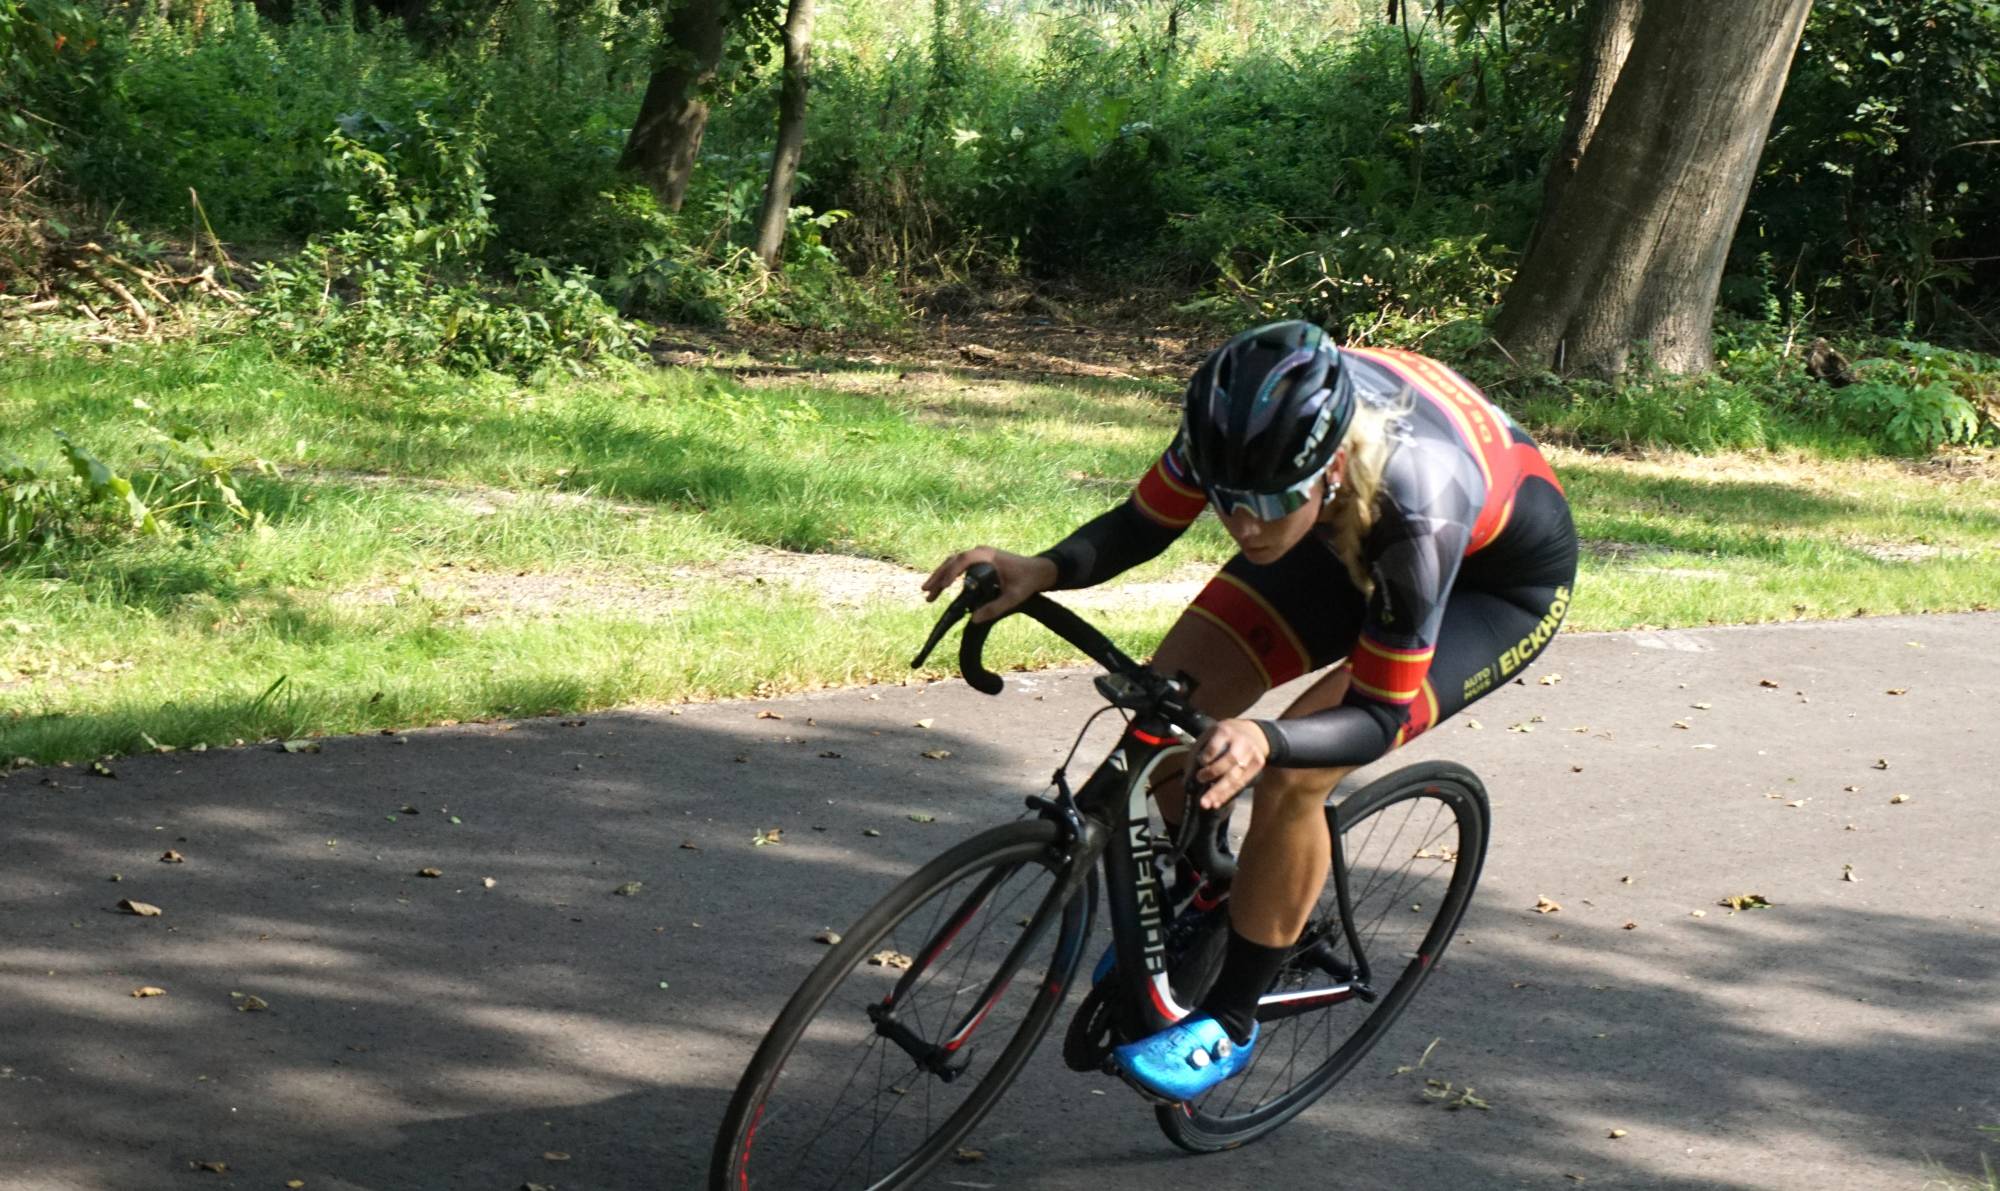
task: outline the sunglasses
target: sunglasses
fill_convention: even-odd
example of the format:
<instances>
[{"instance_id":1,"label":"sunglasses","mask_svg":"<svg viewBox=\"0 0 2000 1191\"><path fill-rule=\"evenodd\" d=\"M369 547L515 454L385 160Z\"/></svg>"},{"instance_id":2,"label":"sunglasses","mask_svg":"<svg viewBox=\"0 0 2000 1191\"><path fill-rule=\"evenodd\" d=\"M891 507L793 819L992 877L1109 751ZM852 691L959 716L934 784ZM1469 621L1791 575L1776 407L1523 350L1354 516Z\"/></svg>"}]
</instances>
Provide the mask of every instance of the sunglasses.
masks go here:
<instances>
[{"instance_id":1,"label":"sunglasses","mask_svg":"<svg viewBox=\"0 0 2000 1191\"><path fill-rule=\"evenodd\" d=\"M1321 473L1316 473L1290 487L1275 493L1250 492L1216 486L1207 486L1206 491L1211 502L1220 514L1227 516L1244 509L1260 521L1277 521L1308 504L1313 485L1321 479Z\"/></svg>"}]
</instances>

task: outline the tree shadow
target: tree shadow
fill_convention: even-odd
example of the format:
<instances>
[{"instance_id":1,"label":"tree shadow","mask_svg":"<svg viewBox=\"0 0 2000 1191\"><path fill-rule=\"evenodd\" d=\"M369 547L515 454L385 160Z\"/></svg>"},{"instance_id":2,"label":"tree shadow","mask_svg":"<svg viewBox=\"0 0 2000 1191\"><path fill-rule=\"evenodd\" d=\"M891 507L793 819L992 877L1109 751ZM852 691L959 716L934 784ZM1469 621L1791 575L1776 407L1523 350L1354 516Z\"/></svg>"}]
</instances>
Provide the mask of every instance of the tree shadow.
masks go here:
<instances>
[{"instance_id":1,"label":"tree shadow","mask_svg":"<svg viewBox=\"0 0 2000 1191\"><path fill-rule=\"evenodd\" d=\"M983 701L955 686L882 689L879 696L694 707L671 717L618 714L325 741L316 755L260 749L127 759L114 783L71 768L22 772L0 783L12 859L0 872L0 1093L10 1100L0 1183L164 1187L195 1163L226 1162L213 1186L385 1189L548 1185L616 1189L700 1187L722 1108L765 1027L823 950L812 935L849 924L899 877L974 830L1015 817L1060 753L1006 738L1033 701L1089 680L1075 674L1014 677L1010 701ZM1186 1177L1250 1186L1324 1171L1345 1187L1487 1187L1581 1176L1590 1186L1720 1188L1822 1185L1829 1169L1879 1187L1926 1158L1974 1168L1978 1125L2000 1119L2000 1079L1977 1057L1990 1043L2000 951L1934 912L1793 910L1715 922L1699 936L1529 915L1525 879L1491 865L1465 927L1409 1014L1352 1076L1297 1121L1259 1145L1187 1167L1120 1083L1063 1070L1051 1039L971 1144L983 1157L943 1169L930 1186L1140 1187ZM1494 1108L1452 1112L1422 1096L1426 1077L1474 1087ZM111 913L120 897L161 906L158 919Z\"/></svg>"}]
</instances>

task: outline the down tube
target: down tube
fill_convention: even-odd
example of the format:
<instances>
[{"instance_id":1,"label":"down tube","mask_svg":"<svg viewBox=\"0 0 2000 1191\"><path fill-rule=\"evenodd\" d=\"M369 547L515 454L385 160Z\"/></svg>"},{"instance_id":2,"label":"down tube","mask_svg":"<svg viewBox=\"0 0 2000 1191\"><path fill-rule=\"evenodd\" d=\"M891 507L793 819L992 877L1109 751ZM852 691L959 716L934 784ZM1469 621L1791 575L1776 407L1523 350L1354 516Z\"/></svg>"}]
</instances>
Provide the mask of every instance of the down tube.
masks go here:
<instances>
[{"instance_id":1,"label":"down tube","mask_svg":"<svg viewBox=\"0 0 2000 1191\"><path fill-rule=\"evenodd\" d=\"M1133 761L1141 767L1126 780L1123 812L1114 818L1105 856L1107 893L1120 972L1142 974L1140 979L1123 978L1125 1027L1130 1037L1141 1037L1170 1027L1190 1012L1175 1000L1167 973L1166 950L1165 895L1151 859L1153 846L1148 792L1153 774L1162 762L1187 750L1185 745L1175 744L1162 748L1133 738L1129 733L1107 764L1123 770Z\"/></svg>"}]
</instances>

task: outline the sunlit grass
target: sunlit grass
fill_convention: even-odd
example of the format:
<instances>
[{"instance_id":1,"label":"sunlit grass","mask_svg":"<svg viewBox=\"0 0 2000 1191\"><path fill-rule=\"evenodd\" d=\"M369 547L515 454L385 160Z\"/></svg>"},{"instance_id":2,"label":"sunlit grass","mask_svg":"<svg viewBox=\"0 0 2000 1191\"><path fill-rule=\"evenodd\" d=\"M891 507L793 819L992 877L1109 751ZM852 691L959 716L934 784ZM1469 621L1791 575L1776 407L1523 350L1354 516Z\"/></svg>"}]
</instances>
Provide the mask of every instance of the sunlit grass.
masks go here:
<instances>
[{"instance_id":1,"label":"sunlit grass","mask_svg":"<svg viewBox=\"0 0 2000 1191\"><path fill-rule=\"evenodd\" d=\"M248 346L0 364L0 446L43 465L55 461L52 428L65 428L114 465L138 450L133 398L206 426L228 453L272 460L281 473L242 484L263 527L172 540L108 538L53 547L0 573L0 754L71 759L162 744L177 746L799 689L901 676L934 611L916 599L916 578L949 550L980 542L1037 550L1119 499L1174 431L1173 392L1155 384L1108 381L1043 383L885 369L743 381L702 370L664 370L610 382L526 388L494 381L329 381L282 367ZM1586 630L1978 608L2000 587L2000 481L1992 467L1938 476L1914 465L1787 454L1630 458L1555 452L1587 548L1570 626ZM771 549L876 560L866 599L831 599L805 578L728 569ZM1051 665L1071 656L1037 629L996 635L993 660L1003 665ZM1148 650L1178 610L1169 603L1102 614L1135 653ZM1140 579L1229 556L1226 536L1208 519Z\"/></svg>"}]
</instances>

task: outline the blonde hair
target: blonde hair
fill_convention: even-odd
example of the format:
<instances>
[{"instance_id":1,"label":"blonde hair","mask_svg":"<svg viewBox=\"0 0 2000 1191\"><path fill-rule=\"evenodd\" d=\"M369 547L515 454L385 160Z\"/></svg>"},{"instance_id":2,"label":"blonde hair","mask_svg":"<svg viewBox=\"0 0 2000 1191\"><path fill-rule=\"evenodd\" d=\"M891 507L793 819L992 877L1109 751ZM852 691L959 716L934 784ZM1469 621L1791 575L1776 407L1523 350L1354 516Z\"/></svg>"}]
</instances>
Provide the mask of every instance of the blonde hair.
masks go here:
<instances>
[{"instance_id":1,"label":"blonde hair","mask_svg":"<svg viewBox=\"0 0 2000 1191\"><path fill-rule=\"evenodd\" d=\"M1398 400L1359 400L1341 447L1346 453L1343 481L1333 500L1324 524L1333 549L1364 598L1373 598L1375 584L1363 554L1363 542L1379 516L1379 498L1388 459L1394 447L1394 439L1405 430L1403 418L1410 408L1409 393L1404 392Z\"/></svg>"}]
</instances>

